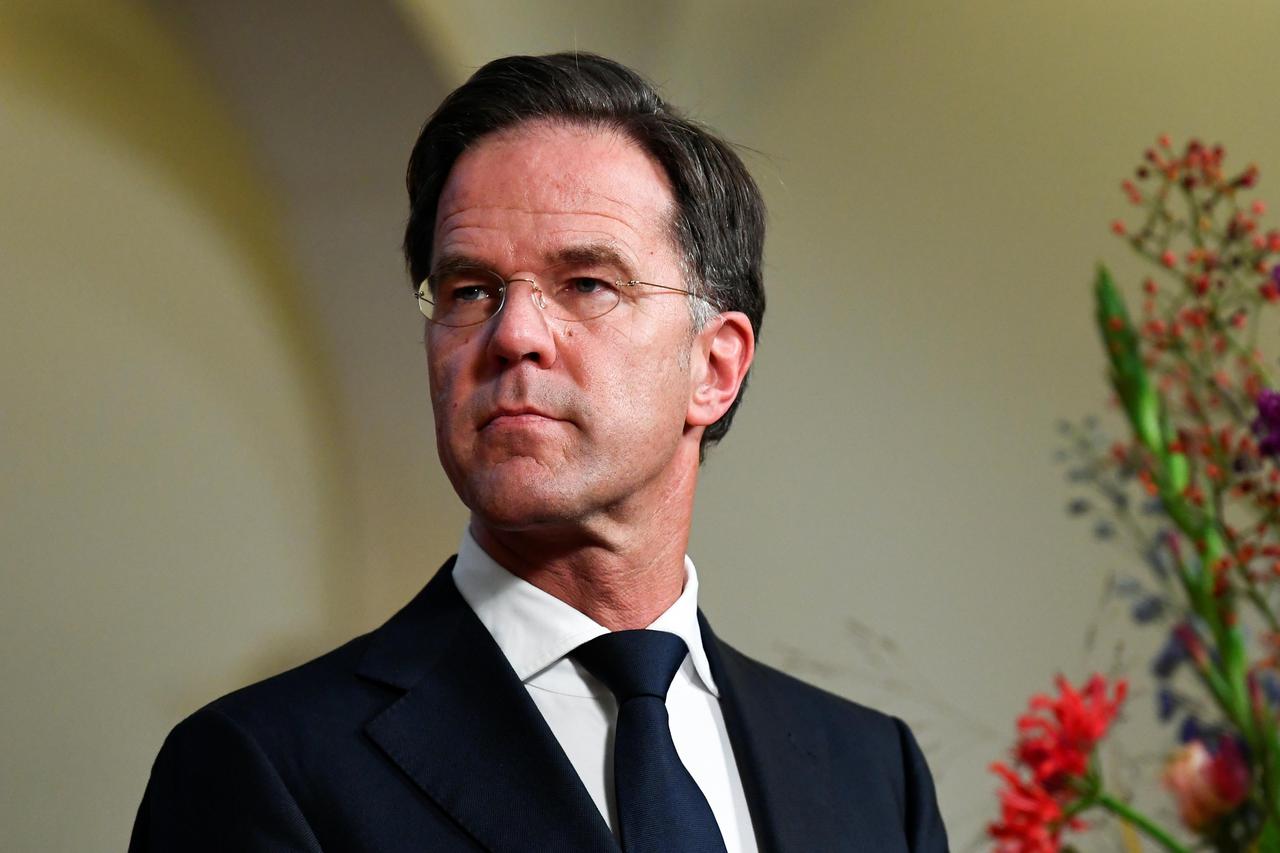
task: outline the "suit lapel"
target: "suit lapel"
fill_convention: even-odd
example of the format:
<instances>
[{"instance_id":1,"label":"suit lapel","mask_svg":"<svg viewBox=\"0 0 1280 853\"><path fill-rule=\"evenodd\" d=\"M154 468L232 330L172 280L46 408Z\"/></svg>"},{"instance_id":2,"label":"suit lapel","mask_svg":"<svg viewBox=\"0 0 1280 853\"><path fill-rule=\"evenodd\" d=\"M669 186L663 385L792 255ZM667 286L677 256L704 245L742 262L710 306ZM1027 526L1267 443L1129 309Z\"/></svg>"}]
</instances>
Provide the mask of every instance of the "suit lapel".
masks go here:
<instances>
[{"instance_id":1,"label":"suit lapel","mask_svg":"<svg viewBox=\"0 0 1280 853\"><path fill-rule=\"evenodd\" d=\"M501 651L458 592L452 580L452 559L414 600L373 635L359 673L407 691L367 725L366 732L387 756L482 846L495 853L535 850L618 852L618 846L581 780Z\"/></svg>"},{"instance_id":2,"label":"suit lapel","mask_svg":"<svg viewBox=\"0 0 1280 853\"><path fill-rule=\"evenodd\" d=\"M815 731L794 726L795 714L788 713L787 698L771 689L774 685L761 676L767 671L716 638L700 611L699 620L710 669L720 691L720 703L727 731L747 799L760 853L804 853L808 851L847 849L850 840L837 834L839 823L835 820L825 751L815 739Z\"/></svg>"}]
</instances>

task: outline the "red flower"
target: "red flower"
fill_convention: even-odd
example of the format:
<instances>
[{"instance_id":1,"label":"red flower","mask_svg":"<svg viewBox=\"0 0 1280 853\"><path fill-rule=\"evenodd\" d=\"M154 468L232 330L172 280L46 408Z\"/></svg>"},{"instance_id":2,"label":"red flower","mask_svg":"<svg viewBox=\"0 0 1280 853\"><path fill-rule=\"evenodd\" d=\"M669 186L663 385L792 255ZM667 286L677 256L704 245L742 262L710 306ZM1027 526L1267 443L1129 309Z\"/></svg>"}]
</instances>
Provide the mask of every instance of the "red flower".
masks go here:
<instances>
[{"instance_id":1,"label":"red flower","mask_svg":"<svg viewBox=\"0 0 1280 853\"><path fill-rule=\"evenodd\" d=\"M1066 810L1080 795L1073 781L1086 777L1092 752L1111 725L1128 690L1125 680L1115 682L1112 698L1108 699L1108 684L1101 675L1095 675L1078 691L1061 675L1056 680L1060 696L1036 695L1030 702L1029 711L1018 719L1019 738L1012 753L1026 776L997 761L991 768L1006 783L1000 792L1001 818L988 826L988 833L996 842L996 853L1057 853L1060 848L1059 836L1064 829L1083 829L1084 823L1076 817L1066 818Z\"/></svg>"},{"instance_id":2,"label":"red flower","mask_svg":"<svg viewBox=\"0 0 1280 853\"><path fill-rule=\"evenodd\" d=\"M1059 836L1064 828L1083 829L1085 823L1076 817L1065 821L1061 802L1037 783L1025 781L1004 764L997 762L991 766L991 770L1004 778L1005 785L999 795L1001 803L1001 818L988 826L988 833L996 842L996 853L1058 853L1060 846Z\"/></svg>"},{"instance_id":3,"label":"red flower","mask_svg":"<svg viewBox=\"0 0 1280 853\"><path fill-rule=\"evenodd\" d=\"M1087 772L1089 759L1095 746L1105 734L1124 700L1128 684L1123 680L1116 681L1113 699L1107 700L1107 682L1101 675L1095 674L1084 687L1083 692L1077 692L1062 675L1055 680L1061 696L1056 700L1042 694L1032 697L1030 711L1018 720L1020 737L1015 749L1016 758L1030 769L1035 780L1050 790L1060 789L1072 778L1083 776Z\"/></svg>"}]
</instances>

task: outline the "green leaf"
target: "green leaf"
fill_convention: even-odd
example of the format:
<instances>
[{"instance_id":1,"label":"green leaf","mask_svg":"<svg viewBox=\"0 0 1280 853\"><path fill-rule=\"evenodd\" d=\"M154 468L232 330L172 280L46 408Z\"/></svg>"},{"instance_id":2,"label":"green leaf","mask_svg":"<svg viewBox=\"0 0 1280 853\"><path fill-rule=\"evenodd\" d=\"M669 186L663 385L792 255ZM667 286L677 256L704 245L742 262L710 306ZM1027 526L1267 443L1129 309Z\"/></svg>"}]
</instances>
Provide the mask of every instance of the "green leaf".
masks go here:
<instances>
[{"instance_id":1,"label":"green leaf","mask_svg":"<svg viewBox=\"0 0 1280 853\"><path fill-rule=\"evenodd\" d=\"M1165 445L1161 427L1161 401L1148 376L1142 360L1138 335L1130 320L1123 298L1106 267L1099 264L1095 288L1097 322L1111 366L1111 380L1125 407L1137 438L1154 453L1163 454Z\"/></svg>"}]
</instances>

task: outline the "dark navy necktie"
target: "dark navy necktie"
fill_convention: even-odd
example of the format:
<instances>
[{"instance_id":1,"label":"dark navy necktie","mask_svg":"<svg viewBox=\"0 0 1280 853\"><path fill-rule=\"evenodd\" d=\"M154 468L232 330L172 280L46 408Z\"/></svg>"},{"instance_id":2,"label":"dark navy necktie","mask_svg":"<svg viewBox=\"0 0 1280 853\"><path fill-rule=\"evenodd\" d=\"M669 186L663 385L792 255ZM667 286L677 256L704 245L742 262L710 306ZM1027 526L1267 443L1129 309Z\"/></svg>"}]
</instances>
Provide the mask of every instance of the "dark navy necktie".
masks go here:
<instances>
[{"instance_id":1,"label":"dark navy necktie","mask_svg":"<svg viewBox=\"0 0 1280 853\"><path fill-rule=\"evenodd\" d=\"M612 691L619 705L614 748L614 783L622 848L627 853L722 853L727 850L709 804L675 750L665 699L672 680L688 652L685 642L673 633L649 630L629 630L605 634L580 646L570 655Z\"/></svg>"}]
</instances>

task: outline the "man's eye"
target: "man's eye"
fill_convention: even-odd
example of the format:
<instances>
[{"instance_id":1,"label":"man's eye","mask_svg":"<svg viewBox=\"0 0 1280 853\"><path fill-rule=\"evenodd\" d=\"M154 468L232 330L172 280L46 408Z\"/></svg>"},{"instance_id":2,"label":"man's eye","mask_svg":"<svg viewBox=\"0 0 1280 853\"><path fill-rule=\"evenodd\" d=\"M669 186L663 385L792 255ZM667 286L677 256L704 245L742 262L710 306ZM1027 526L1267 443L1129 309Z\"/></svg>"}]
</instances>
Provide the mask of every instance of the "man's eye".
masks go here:
<instances>
[{"instance_id":1,"label":"man's eye","mask_svg":"<svg viewBox=\"0 0 1280 853\"><path fill-rule=\"evenodd\" d=\"M565 288L569 293L577 295L590 295L605 292L613 288L609 282L602 279L591 277L575 277L568 280L565 284Z\"/></svg>"},{"instance_id":2,"label":"man's eye","mask_svg":"<svg viewBox=\"0 0 1280 853\"><path fill-rule=\"evenodd\" d=\"M438 282L437 293L442 304L476 303L500 297L501 284L473 275L450 276Z\"/></svg>"},{"instance_id":3,"label":"man's eye","mask_svg":"<svg viewBox=\"0 0 1280 853\"><path fill-rule=\"evenodd\" d=\"M463 285L455 287L450 290L448 298L452 301L459 302L471 302L480 301L490 297L489 288L481 284L474 284L470 285Z\"/></svg>"}]
</instances>

